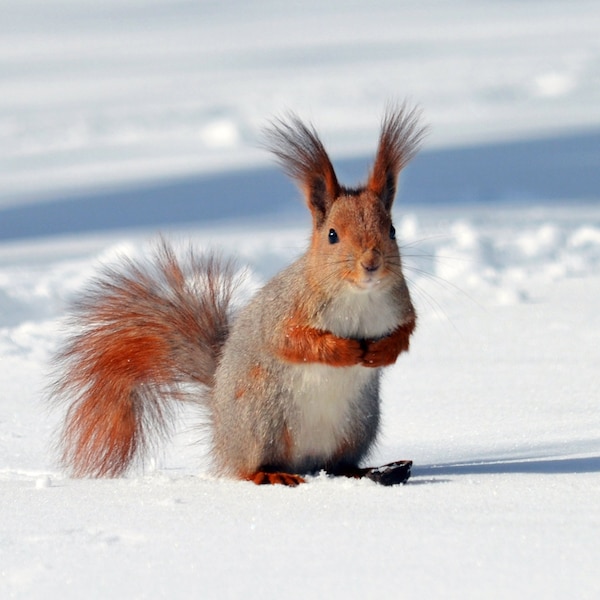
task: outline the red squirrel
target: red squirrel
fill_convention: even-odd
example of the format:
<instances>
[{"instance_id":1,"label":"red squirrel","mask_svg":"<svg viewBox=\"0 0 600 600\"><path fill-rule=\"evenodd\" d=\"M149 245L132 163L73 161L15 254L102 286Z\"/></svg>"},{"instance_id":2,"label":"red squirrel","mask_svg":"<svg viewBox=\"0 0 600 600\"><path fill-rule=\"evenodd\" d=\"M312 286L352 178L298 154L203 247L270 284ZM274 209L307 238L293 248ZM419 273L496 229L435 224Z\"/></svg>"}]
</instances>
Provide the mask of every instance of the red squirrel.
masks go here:
<instances>
[{"instance_id":1,"label":"red squirrel","mask_svg":"<svg viewBox=\"0 0 600 600\"><path fill-rule=\"evenodd\" d=\"M314 128L293 115L272 122L266 136L266 146L301 189L312 215L312 236L306 253L270 280L236 315L230 307L236 279L232 264L213 255L178 257L165 241L148 263L124 260L119 268L106 268L72 308L72 332L55 358L59 373L51 395L68 406L60 441L63 464L73 476L114 477L124 474L170 432L177 402L194 401L204 407L211 432L211 454L217 474L250 481L295 486L305 481L305 475L322 471L335 475L370 478L386 485L405 482L410 474L411 461L401 461L378 468L359 467L374 445L380 426L380 369L395 362L400 353L407 351L417 319L405 279L391 213L399 173L417 151L423 135L416 110L400 106L385 111L375 160L366 184L352 189L340 185L330 159Z\"/></svg>"}]
</instances>

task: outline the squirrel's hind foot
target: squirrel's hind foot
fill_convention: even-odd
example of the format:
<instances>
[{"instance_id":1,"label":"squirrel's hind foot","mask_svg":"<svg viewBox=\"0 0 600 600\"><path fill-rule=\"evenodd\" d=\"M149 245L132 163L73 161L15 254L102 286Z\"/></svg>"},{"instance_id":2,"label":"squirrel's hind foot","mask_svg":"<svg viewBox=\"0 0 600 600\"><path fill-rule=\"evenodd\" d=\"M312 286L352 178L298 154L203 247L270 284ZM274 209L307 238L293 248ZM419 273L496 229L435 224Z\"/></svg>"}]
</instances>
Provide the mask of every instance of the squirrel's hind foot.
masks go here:
<instances>
[{"instance_id":1,"label":"squirrel's hind foot","mask_svg":"<svg viewBox=\"0 0 600 600\"><path fill-rule=\"evenodd\" d=\"M245 479L253 482L258 485L275 484L279 484L294 487L305 482L305 479L299 475L282 472L257 471L257 472L245 477Z\"/></svg>"},{"instance_id":2,"label":"squirrel's hind foot","mask_svg":"<svg viewBox=\"0 0 600 600\"><path fill-rule=\"evenodd\" d=\"M402 460L400 461L395 461L379 467L370 468L366 469L364 476L382 485L388 486L402 484L406 483L410 477L413 462L409 460Z\"/></svg>"},{"instance_id":3,"label":"squirrel's hind foot","mask_svg":"<svg viewBox=\"0 0 600 600\"><path fill-rule=\"evenodd\" d=\"M352 478L366 478L382 485L388 486L402 484L406 483L411 476L412 461L408 460L403 460L399 461L395 461L379 467L371 467L363 468L351 465L344 465L328 471L329 474L335 476L342 476Z\"/></svg>"}]
</instances>

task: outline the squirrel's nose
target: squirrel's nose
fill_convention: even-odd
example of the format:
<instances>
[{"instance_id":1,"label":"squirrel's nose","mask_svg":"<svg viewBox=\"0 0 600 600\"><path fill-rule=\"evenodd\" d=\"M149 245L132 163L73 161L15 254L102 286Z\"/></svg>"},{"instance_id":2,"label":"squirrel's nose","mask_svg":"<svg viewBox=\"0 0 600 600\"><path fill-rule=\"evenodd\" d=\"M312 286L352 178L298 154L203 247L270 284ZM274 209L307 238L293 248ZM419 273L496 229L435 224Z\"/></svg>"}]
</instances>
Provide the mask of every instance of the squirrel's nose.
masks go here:
<instances>
[{"instance_id":1,"label":"squirrel's nose","mask_svg":"<svg viewBox=\"0 0 600 600\"><path fill-rule=\"evenodd\" d=\"M370 273L377 271L381 266L382 262L382 258L381 253L377 250L373 249L365 252L361 258L360 264L364 270Z\"/></svg>"}]
</instances>

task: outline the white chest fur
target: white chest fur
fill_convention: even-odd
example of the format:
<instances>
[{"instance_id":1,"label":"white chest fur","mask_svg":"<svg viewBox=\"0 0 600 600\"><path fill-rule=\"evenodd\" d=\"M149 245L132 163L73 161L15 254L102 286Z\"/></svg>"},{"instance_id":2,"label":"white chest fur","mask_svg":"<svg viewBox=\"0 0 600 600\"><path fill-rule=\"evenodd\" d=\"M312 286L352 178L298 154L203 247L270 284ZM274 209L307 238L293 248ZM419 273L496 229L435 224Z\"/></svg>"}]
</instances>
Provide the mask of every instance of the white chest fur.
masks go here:
<instances>
[{"instance_id":1,"label":"white chest fur","mask_svg":"<svg viewBox=\"0 0 600 600\"><path fill-rule=\"evenodd\" d=\"M370 292L349 290L346 294L341 294L325 308L321 317L320 327L342 337L365 338L374 338L382 336L388 333L398 325L401 310L388 293L375 291Z\"/></svg>"},{"instance_id":2,"label":"white chest fur","mask_svg":"<svg viewBox=\"0 0 600 600\"><path fill-rule=\"evenodd\" d=\"M305 457L319 457L330 456L339 449L345 439L352 405L358 401L362 388L376 374L374 370L359 366L342 368L316 364L298 366L295 371L294 396L295 411L292 435L293 439L293 458L300 463Z\"/></svg>"}]
</instances>

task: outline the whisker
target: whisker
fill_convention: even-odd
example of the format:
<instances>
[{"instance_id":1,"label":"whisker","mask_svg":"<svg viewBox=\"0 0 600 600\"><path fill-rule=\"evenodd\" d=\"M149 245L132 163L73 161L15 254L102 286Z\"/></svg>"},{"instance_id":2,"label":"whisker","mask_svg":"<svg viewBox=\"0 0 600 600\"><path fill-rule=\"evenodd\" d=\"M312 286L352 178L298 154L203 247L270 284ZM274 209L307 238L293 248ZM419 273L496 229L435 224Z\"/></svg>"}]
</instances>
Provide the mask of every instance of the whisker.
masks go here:
<instances>
[{"instance_id":1,"label":"whisker","mask_svg":"<svg viewBox=\"0 0 600 600\"><path fill-rule=\"evenodd\" d=\"M460 335L460 331L443 307L441 303L434 298L430 293L426 291L417 283L408 278L407 278L411 291L418 297L422 298L431 308L433 313L441 316L451 325L455 332Z\"/></svg>"},{"instance_id":2,"label":"whisker","mask_svg":"<svg viewBox=\"0 0 600 600\"><path fill-rule=\"evenodd\" d=\"M451 236L448 234L437 234L439 235L428 236L424 238L416 239L406 243L398 244L398 245L402 253L406 248L413 248L418 246L427 242L439 241L444 240L450 240Z\"/></svg>"}]
</instances>

